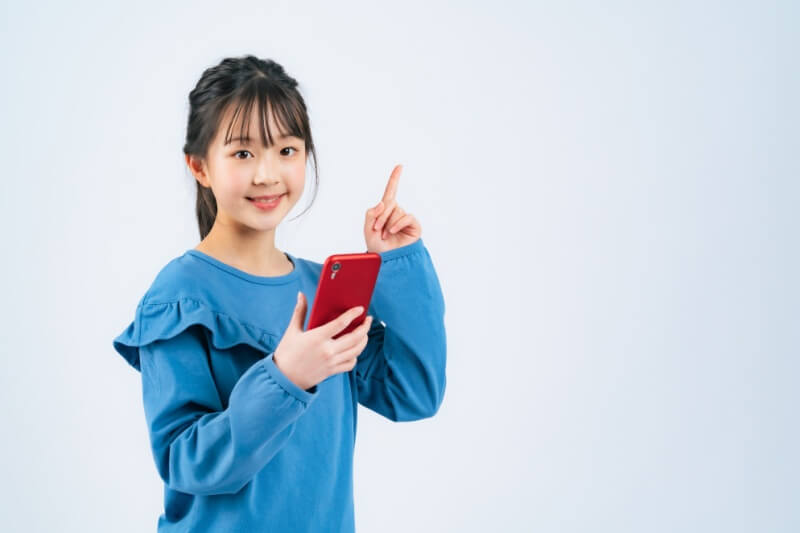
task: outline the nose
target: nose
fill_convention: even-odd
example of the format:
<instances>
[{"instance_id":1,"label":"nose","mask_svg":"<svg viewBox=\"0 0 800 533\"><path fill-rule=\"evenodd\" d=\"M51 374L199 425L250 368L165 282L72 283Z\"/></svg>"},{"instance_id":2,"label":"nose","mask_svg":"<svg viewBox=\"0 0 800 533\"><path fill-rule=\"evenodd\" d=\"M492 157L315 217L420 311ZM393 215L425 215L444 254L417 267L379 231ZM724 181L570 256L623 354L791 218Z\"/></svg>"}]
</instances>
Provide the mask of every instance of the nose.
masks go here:
<instances>
[{"instance_id":1,"label":"nose","mask_svg":"<svg viewBox=\"0 0 800 533\"><path fill-rule=\"evenodd\" d=\"M262 157L256 169L256 173L254 177L254 184L258 184L265 183L270 184L279 182L278 175L278 167L272 163L270 157Z\"/></svg>"}]
</instances>

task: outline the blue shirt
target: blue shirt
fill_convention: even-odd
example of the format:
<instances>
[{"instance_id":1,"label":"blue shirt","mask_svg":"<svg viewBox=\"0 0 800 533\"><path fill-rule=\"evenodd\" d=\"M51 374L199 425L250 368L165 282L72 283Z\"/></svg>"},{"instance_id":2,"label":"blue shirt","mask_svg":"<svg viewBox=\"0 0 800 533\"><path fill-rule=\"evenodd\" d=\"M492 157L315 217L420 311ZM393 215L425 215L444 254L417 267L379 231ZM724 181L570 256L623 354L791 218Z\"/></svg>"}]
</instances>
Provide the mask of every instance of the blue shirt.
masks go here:
<instances>
[{"instance_id":1,"label":"blue shirt","mask_svg":"<svg viewBox=\"0 0 800 533\"><path fill-rule=\"evenodd\" d=\"M286 254L295 268L288 274L271 278L247 273L192 248L162 268L137 306L134 320L113 342L113 346L141 375L144 408L155 465L164 483L164 513L158 518L158 531L271 532L354 532L353 461L358 403L393 421L413 421L433 416L441 405L445 391L446 340L444 322L445 303L430 254L420 238L412 244L381 253L382 261L368 313L373 316L367 344L352 371L336 374L305 391L291 381L274 363L273 354L294 312L299 290L307 297L306 329L323 264Z\"/></svg>"}]
</instances>

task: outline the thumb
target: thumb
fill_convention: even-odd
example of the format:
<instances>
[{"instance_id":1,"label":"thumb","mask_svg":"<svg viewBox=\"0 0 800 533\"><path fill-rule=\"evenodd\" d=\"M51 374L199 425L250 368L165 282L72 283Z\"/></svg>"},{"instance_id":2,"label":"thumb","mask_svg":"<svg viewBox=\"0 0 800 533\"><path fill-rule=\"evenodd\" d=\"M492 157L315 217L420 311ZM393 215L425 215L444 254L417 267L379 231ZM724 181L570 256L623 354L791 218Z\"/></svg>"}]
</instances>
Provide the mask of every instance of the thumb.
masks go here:
<instances>
[{"instance_id":1,"label":"thumb","mask_svg":"<svg viewBox=\"0 0 800 533\"><path fill-rule=\"evenodd\" d=\"M383 203L384 202L380 201L376 205L369 209L369 214L371 217L375 217L382 212L383 208Z\"/></svg>"},{"instance_id":2,"label":"thumb","mask_svg":"<svg viewBox=\"0 0 800 533\"><path fill-rule=\"evenodd\" d=\"M373 227L378 217L384 209L384 205L382 201L379 201L375 206L368 209L365 219L365 231L374 231Z\"/></svg>"},{"instance_id":3,"label":"thumb","mask_svg":"<svg viewBox=\"0 0 800 533\"><path fill-rule=\"evenodd\" d=\"M297 301L291 321L291 325L295 327L301 331L304 329L305 318L307 307L307 303L304 294L299 290L297 297Z\"/></svg>"}]
</instances>

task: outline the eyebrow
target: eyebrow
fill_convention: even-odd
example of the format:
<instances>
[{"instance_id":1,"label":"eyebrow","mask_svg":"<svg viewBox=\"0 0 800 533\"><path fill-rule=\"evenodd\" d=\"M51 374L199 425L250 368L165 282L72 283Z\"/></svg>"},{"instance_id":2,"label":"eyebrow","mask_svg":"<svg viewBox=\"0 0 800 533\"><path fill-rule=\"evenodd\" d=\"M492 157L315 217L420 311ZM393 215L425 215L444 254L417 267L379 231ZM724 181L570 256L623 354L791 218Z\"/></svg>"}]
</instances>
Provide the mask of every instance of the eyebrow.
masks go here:
<instances>
[{"instance_id":1,"label":"eyebrow","mask_svg":"<svg viewBox=\"0 0 800 533\"><path fill-rule=\"evenodd\" d=\"M251 139L248 137L237 137L230 139L228 144L236 142L240 142L243 144L249 144ZM293 135L289 134L285 134L278 137L277 139L280 140L290 138L297 138Z\"/></svg>"}]
</instances>

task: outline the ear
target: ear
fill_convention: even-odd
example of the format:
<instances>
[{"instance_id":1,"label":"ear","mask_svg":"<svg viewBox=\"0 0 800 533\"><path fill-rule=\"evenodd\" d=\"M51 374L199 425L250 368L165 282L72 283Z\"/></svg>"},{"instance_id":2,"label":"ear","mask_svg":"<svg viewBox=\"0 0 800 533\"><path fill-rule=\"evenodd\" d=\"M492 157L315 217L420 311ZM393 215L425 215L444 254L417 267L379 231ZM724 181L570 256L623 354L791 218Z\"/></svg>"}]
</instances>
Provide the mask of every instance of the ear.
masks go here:
<instances>
[{"instance_id":1,"label":"ear","mask_svg":"<svg viewBox=\"0 0 800 533\"><path fill-rule=\"evenodd\" d=\"M203 187L210 188L210 183L206 172L204 163L198 158L190 154L186 154L185 157L187 165L196 179Z\"/></svg>"}]
</instances>

